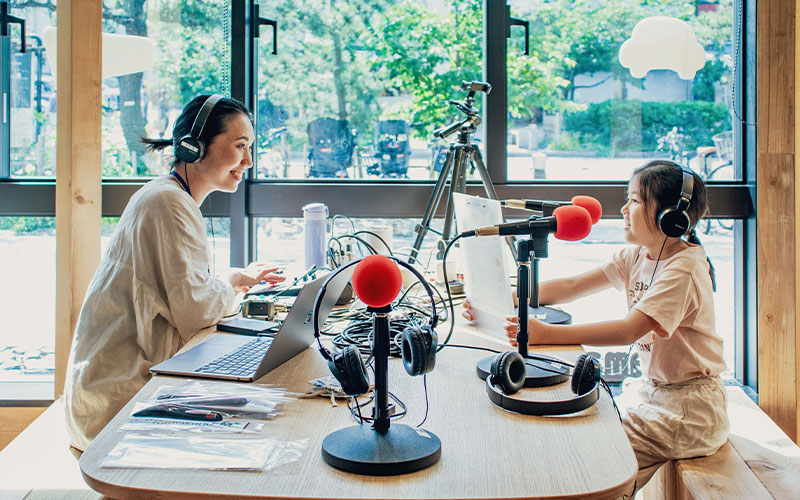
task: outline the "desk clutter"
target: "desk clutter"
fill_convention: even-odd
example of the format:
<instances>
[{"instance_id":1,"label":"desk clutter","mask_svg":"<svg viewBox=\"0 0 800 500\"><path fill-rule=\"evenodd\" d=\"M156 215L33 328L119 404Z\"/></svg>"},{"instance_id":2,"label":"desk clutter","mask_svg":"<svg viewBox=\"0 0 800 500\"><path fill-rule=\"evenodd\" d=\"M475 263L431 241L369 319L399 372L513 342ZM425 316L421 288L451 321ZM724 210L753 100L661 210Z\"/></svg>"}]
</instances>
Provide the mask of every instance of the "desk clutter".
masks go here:
<instances>
[{"instance_id":1,"label":"desk clutter","mask_svg":"<svg viewBox=\"0 0 800 500\"><path fill-rule=\"evenodd\" d=\"M306 442L286 442L269 437L267 422L280 414L279 407L296 400L296 395L289 393L284 389L254 384L236 384L228 382L198 380L176 385L161 386L148 400L135 403L128 419L118 430L127 432L101 464L104 468L134 468L220 470L264 470L298 459L306 447Z\"/></svg>"}]
</instances>

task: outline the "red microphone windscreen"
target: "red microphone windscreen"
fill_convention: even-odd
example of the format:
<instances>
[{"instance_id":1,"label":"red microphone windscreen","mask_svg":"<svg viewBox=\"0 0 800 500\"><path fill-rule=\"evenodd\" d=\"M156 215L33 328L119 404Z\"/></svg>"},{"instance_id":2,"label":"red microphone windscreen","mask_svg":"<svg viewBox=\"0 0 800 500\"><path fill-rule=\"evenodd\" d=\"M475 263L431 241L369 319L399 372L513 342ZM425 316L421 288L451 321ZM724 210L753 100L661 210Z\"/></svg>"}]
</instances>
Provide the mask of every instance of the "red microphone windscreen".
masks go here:
<instances>
[{"instance_id":1,"label":"red microphone windscreen","mask_svg":"<svg viewBox=\"0 0 800 500\"><path fill-rule=\"evenodd\" d=\"M593 224L597 223L600 219L602 215L602 207L600 203L597 199L590 196L582 195L578 195L573 197L571 201L573 205L585 208L589 213Z\"/></svg>"},{"instance_id":2,"label":"red microphone windscreen","mask_svg":"<svg viewBox=\"0 0 800 500\"><path fill-rule=\"evenodd\" d=\"M575 205L565 205L555 209L553 215L556 219L556 231L554 235L557 239L568 241L578 241L588 236L591 230L592 219L589 213L585 208Z\"/></svg>"},{"instance_id":3,"label":"red microphone windscreen","mask_svg":"<svg viewBox=\"0 0 800 500\"><path fill-rule=\"evenodd\" d=\"M355 267L351 280L354 292L358 298L368 306L377 307L383 307L389 305L397 296L402 286L402 277L399 269L395 262L384 256L376 254L363 258Z\"/></svg>"}]
</instances>

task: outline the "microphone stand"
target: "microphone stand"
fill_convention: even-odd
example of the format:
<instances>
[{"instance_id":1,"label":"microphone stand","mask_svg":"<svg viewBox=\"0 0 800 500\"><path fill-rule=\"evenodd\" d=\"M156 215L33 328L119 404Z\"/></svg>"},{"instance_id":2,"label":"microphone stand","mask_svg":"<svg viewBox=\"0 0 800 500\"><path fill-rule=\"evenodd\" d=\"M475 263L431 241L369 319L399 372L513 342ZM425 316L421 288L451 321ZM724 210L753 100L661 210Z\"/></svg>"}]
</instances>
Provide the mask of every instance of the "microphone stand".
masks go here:
<instances>
[{"instance_id":1,"label":"microphone stand","mask_svg":"<svg viewBox=\"0 0 800 500\"><path fill-rule=\"evenodd\" d=\"M569 314L555 309L539 306L538 301L538 260L535 255L538 247L547 257L547 233L517 241L517 294L519 307L518 312L518 330L517 335L518 351L526 360L526 376L524 387L540 387L558 384L568 379L567 368L560 364L534 359L528 359L528 319L531 312L540 320L546 321L546 315L550 315L553 319L559 319L563 321L548 321L552 322L567 323L572 320ZM491 364L497 356L490 356L479 360L477 368L479 377L485 380L491 371ZM556 359L538 353L537 357Z\"/></svg>"},{"instance_id":2,"label":"microphone stand","mask_svg":"<svg viewBox=\"0 0 800 500\"><path fill-rule=\"evenodd\" d=\"M388 377L388 363L391 339L389 320L391 305L383 307L368 307L367 312L373 313L373 342L374 378L375 384L374 395L373 422L371 427L362 424L344 428L329 434L322 443L322 456L326 463L336 468L349 472L366 475L381 476L404 474L425 468L438 462L441 454L441 442L436 435L426 430L413 428L403 424L391 424L390 420L395 408L389 404Z\"/></svg>"}]
</instances>

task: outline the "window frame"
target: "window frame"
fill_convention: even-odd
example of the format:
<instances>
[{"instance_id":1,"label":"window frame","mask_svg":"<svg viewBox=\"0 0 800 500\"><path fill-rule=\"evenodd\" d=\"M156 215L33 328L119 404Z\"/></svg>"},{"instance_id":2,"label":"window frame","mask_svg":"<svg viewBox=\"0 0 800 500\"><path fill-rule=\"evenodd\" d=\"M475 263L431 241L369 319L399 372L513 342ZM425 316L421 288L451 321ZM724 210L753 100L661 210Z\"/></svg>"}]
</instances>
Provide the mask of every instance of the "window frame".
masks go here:
<instances>
[{"instance_id":1,"label":"window frame","mask_svg":"<svg viewBox=\"0 0 800 500\"><path fill-rule=\"evenodd\" d=\"M422 218L435 181L414 181L386 179L365 181L254 179L253 168L235 194L211 193L201 208L205 217L225 217L230 219L230 265L243 266L255 252L255 220L261 217L297 217L306 201L326 202L331 213L345 213L355 217ZM735 165L742 170L741 181L707 183L712 217L735 218L734 235L735 273L736 379L753 389L757 388L756 216L755 212L756 144L755 127L735 121L734 129L737 139ZM603 218L622 217L613 207L620 207L626 199L626 182L508 181L506 167L507 98L506 69L506 35L508 14L504 0L484 0L484 78L494 87L485 100L483 120L486 125L485 161L499 198L568 199L577 192L596 197L606 208ZM252 109L255 101L257 1L249 0L231 0L231 97L239 99ZM55 178L10 178L9 122L2 121L3 144L0 161L0 216L55 216ZM756 111L756 1L745 0L734 99L746 123L755 121ZM102 180L102 216L119 216L133 193L150 179L115 180ZM3 60L0 78L3 89L8 89L10 80L9 36L2 39ZM480 182L471 181L466 184L468 193L484 194ZM441 202L438 215L443 215L445 206ZM272 43L268 36L262 43Z\"/></svg>"}]
</instances>

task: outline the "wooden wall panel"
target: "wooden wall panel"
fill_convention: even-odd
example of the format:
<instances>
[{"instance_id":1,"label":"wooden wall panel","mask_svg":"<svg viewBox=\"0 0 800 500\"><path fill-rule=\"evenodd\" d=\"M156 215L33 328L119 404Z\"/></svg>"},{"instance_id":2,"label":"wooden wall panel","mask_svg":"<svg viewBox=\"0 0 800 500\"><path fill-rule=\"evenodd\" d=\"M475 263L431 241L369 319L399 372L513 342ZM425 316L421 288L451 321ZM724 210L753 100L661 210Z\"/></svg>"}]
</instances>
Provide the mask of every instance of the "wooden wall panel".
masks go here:
<instances>
[{"instance_id":1,"label":"wooden wall panel","mask_svg":"<svg viewBox=\"0 0 800 500\"><path fill-rule=\"evenodd\" d=\"M59 2L57 8L58 45L57 80L58 103L57 116L56 249L57 268L56 275L56 372L55 397L63 392L69 350L77 319L88 285L100 259L101 209L101 53L102 2L95 0L73 0L69 2Z\"/></svg>"},{"instance_id":2,"label":"wooden wall panel","mask_svg":"<svg viewBox=\"0 0 800 500\"><path fill-rule=\"evenodd\" d=\"M798 180L795 167L797 136L796 84L798 63L796 15L797 1L763 0L757 4L757 50L758 164L757 187L758 243L758 312L759 390L760 406L796 443L798 436L797 407L798 395L798 323L800 298L797 275L798 263Z\"/></svg>"},{"instance_id":3,"label":"wooden wall panel","mask_svg":"<svg viewBox=\"0 0 800 500\"><path fill-rule=\"evenodd\" d=\"M0 407L0 451L32 422L48 408L45 407Z\"/></svg>"}]
</instances>

